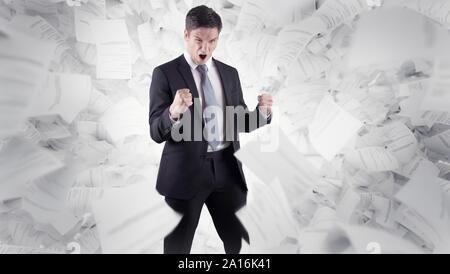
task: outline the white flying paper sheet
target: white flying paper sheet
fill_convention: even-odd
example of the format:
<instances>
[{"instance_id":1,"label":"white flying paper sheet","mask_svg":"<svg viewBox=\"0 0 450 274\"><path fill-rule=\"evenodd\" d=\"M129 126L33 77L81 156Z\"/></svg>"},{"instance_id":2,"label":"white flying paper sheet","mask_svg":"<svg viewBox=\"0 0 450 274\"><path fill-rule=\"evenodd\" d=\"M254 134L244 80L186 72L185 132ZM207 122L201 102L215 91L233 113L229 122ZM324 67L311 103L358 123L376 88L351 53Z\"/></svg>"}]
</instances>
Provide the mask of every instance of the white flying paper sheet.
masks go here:
<instances>
[{"instance_id":1,"label":"white flying paper sheet","mask_svg":"<svg viewBox=\"0 0 450 274\"><path fill-rule=\"evenodd\" d=\"M444 27L450 28L450 20L448 15L450 12L450 3L446 0L417 0L415 1L401 1L401 5L409 8L419 12L441 23Z\"/></svg>"},{"instance_id":2,"label":"white flying paper sheet","mask_svg":"<svg viewBox=\"0 0 450 274\"><path fill-rule=\"evenodd\" d=\"M255 134L254 138L246 143L240 150L235 153L236 157L264 182L268 183L278 178L286 194L291 205L303 194L314 185L315 185L318 179L318 172L307 159L296 150L295 147L281 129L276 127L276 125L267 125L257 131L258 135ZM272 142L273 150L267 150L269 143L267 141ZM275 132L279 136L274 136L267 132Z\"/></svg>"},{"instance_id":3,"label":"white flying paper sheet","mask_svg":"<svg viewBox=\"0 0 450 274\"><path fill-rule=\"evenodd\" d=\"M156 57L158 54L158 46L160 42L158 39L156 34L152 28L151 24L148 22L142 24L137 27L139 41L144 57L144 58L149 59Z\"/></svg>"},{"instance_id":4,"label":"white flying paper sheet","mask_svg":"<svg viewBox=\"0 0 450 274\"><path fill-rule=\"evenodd\" d=\"M365 170L370 172L394 170L399 168L398 161L390 151L383 147L367 147L353 150L352 150L345 154L345 159L354 166Z\"/></svg>"},{"instance_id":5,"label":"white flying paper sheet","mask_svg":"<svg viewBox=\"0 0 450 274\"><path fill-rule=\"evenodd\" d=\"M49 173L63 166L63 164L48 151L43 148L32 143L24 139L18 138L14 138L10 140L0 148L0 200L20 196L23 194L23 190L16 191L28 181Z\"/></svg>"},{"instance_id":6,"label":"white flying paper sheet","mask_svg":"<svg viewBox=\"0 0 450 274\"><path fill-rule=\"evenodd\" d=\"M181 216L170 208L164 200L164 198L157 193L149 183L138 183L127 187L111 189L106 190L103 198L95 202L93 208L95 217L97 224L103 253L145 253L150 252L155 244L162 239L173 230L180 220Z\"/></svg>"},{"instance_id":7,"label":"white flying paper sheet","mask_svg":"<svg viewBox=\"0 0 450 274\"><path fill-rule=\"evenodd\" d=\"M69 47L64 37L46 20L40 16L35 16L20 15L13 17L11 24L16 27L36 38L42 41L47 41L52 43L56 45L56 48L54 52L54 57L57 62L59 61L61 56Z\"/></svg>"},{"instance_id":8,"label":"white flying paper sheet","mask_svg":"<svg viewBox=\"0 0 450 274\"><path fill-rule=\"evenodd\" d=\"M287 237L296 238L298 232L298 227L296 222L293 218L293 212L287 202L285 193L281 183L276 179L268 184L260 183L254 189L255 193L245 208L237 212L237 215L249 233L250 240L250 245L254 251L259 251L259 249L272 248L279 247Z\"/></svg>"},{"instance_id":9,"label":"white flying paper sheet","mask_svg":"<svg viewBox=\"0 0 450 274\"><path fill-rule=\"evenodd\" d=\"M280 62L280 66L286 69L290 67L291 63L297 59L308 43L312 40L314 36L320 33L325 30L325 26L323 22L319 19L315 17L310 17L298 23L293 23L285 26L281 29L277 39L275 48Z\"/></svg>"},{"instance_id":10,"label":"white flying paper sheet","mask_svg":"<svg viewBox=\"0 0 450 274\"><path fill-rule=\"evenodd\" d=\"M264 18L267 14L266 5L266 1L249 0L244 2L239 15L238 19L236 23L235 31L252 32L257 30L263 27Z\"/></svg>"},{"instance_id":11,"label":"white flying paper sheet","mask_svg":"<svg viewBox=\"0 0 450 274\"><path fill-rule=\"evenodd\" d=\"M436 248L440 249L443 248L449 250L450 246L450 219L449 209L447 206L446 197L441 188L441 183L438 179L438 177L431 177L430 179L428 168L424 167L417 170L413 175L409 181L395 196L396 199L420 215L425 226L430 226L432 233L428 233L427 238L431 240Z\"/></svg>"},{"instance_id":12,"label":"white flying paper sheet","mask_svg":"<svg viewBox=\"0 0 450 274\"><path fill-rule=\"evenodd\" d=\"M448 112L450 109L450 59L441 58L434 61L436 62L433 75L430 81L429 89L426 92L423 100L420 107L421 110L432 110Z\"/></svg>"},{"instance_id":13,"label":"white flying paper sheet","mask_svg":"<svg viewBox=\"0 0 450 274\"><path fill-rule=\"evenodd\" d=\"M450 153L450 130L447 130L443 132L435 135L431 137L424 139L424 143L426 147L438 153L445 155L449 155Z\"/></svg>"},{"instance_id":14,"label":"white flying paper sheet","mask_svg":"<svg viewBox=\"0 0 450 274\"><path fill-rule=\"evenodd\" d=\"M431 161L422 156L416 155L411 160L411 161L403 165L398 169L393 171L405 177L410 178L413 176L416 171L420 169L424 169L428 171L428 176L433 177L437 176L439 175L439 171L438 167L434 165Z\"/></svg>"},{"instance_id":15,"label":"white flying paper sheet","mask_svg":"<svg viewBox=\"0 0 450 274\"><path fill-rule=\"evenodd\" d=\"M21 136L27 140L31 141L32 143L37 144L42 140L43 136L41 136L40 132L36 129L35 125L28 121L24 124L20 136Z\"/></svg>"},{"instance_id":16,"label":"white flying paper sheet","mask_svg":"<svg viewBox=\"0 0 450 274\"><path fill-rule=\"evenodd\" d=\"M47 73L46 71L52 57L55 46L49 43L39 41L17 32L8 27L7 24L0 20L0 64L0 91L0 136L8 136L12 135L20 130L30 111L31 104L36 95L37 89L44 79ZM30 49L29 45L34 45Z\"/></svg>"},{"instance_id":17,"label":"white flying paper sheet","mask_svg":"<svg viewBox=\"0 0 450 274\"><path fill-rule=\"evenodd\" d=\"M9 0L7 1L2 1L6 4L7 4L11 5L14 9L23 13L29 10L35 11L39 13L48 15L55 14L57 13L58 9L57 10L57 5L54 3L66 1L64 0Z\"/></svg>"},{"instance_id":18,"label":"white flying paper sheet","mask_svg":"<svg viewBox=\"0 0 450 274\"><path fill-rule=\"evenodd\" d=\"M59 139L71 137L72 135L68 128L68 126L63 123L60 119L57 118L52 121L45 122L40 120L35 121L35 127L39 134L41 140L46 141L50 139Z\"/></svg>"},{"instance_id":19,"label":"white flying paper sheet","mask_svg":"<svg viewBox=\"0 0 450 274\"><path fill-rule=\"evenodd\" d=\"M76 169L73 164L68 164L63 168L44 176L34 180L28 185L23 197L22 202L23 209L29 213L37 223L50 224L60 235L64 235L76 229L80 220L73 215L65 204L65 198L73 182L66 178L72 178L78 171L78 166Z\"/></svg>"},{"instance_id":20,"label":"white flying paper sheet","mask_svg":"<svg viewBox=\"0 0 450 274\"><path fill-rule=\"evenodd\" d=\"M395 222L394 221L394 201L391 199L386 198L378 195L372 195L372 207L374 208L375 212L375 221L380 225L388 229L395 229L397 226Z\"/></svg>"},{"instance_id":21,"label":"white flying paper sheet","mask_svg":"<svg viewBox=\"0 0 450 274\"><path fill-rule=\"evenodd\" d=\"M58 114L62 117L64 121L70 124L81 110L85 109L89 104L92 86L91 85L91 77L87 75L73 74L61 74L51 73L48 78L46 85L41 90L38 97L33 104L34 104L34 110L31 116L37 116L54 114Z\"/></svg>"},{"instance_id":22,"label":"white flying paper sheet","mask_svg":"<svg viewBox=\"0 0 450 274\"><path fill-rule=\"evenodd\" d=\"M88 109L92 113L101 115L102 114L112 105L111 99L101 92L94 88L92 91L89 102Z\"/></svg>"},{"instance_id":23,"label":"white flying paper sheet","mask_svg":"<svg viewBox=\"0 0 450 274\"><path fill-rule=\"evenodd\" d=\"M448 174L449 172L450 174L450 162L440 160L439 159L437 163L436 161L436 166L438 167L440 171L440 175L443 176Z\"/></svg>"},{"instance_id":24,"label":"white flying paper sheet","mask_svg":"<svg viewBox=\"0 0 450 274\"><path fill-rule=\"evenodd\" d=\"M100 124L102 124L114 143L118 143L126 137L133 135L147 135L149 131L147 127L142 126L146 124L144 120L145 118L145 112L143 108L136 99L130 97L119 102L108 109L99 120Z\"/></svg>"},{"instance_id":25,"label":"white flying paper sheet","mask_svg":"<svg viewBox=\"0 0 450 274\"><path fill-rule=\"evenodd\" d=\"M383 129L384 135L387 141L384 143L386 147L395 157L399 162L404 163L408 163L417 151L418 147L418 143L416 138L412 132L404 123L398 121L386 125Z\"/></svg>"},{"instance_id":26,"label":"white flying paper sheet","mask_svg":"<svg viewBox=\"0 0 450 274\"><path fill-rule=\"evenodd\" d=\"M318 74L322 73L328 69L331 65L330 61L326 57L322 56L317 56L312 54L306 53L302 53L296 61L291 63L291 67L289 69L288 80L290 84L295 83L298 81L301 83L304 82L301 80L307 79L311 77L317 76Z\"/></svg>"},{"instance_id":27,"label":"white flying paper sheet","mask_svg":"<svg viewBox=\"0 0 450 274\"><path fill-rule=\"evenodd\" d=\"M427 79L422 79L414 81L409 81L398 85L398 89L396 92L396 96L399 97L405 97L410 96L415 92L425 92L427 89L430 81L429 78L425 78Z\"/></svg>"},{"instance_id":28,"label":"white flying paper sheet","mask_svg":"<svg viewBox=\"0 0 450 274\"><path fill-rule=\"evenodd\" d=\"M91 23L91 20L98 20L105 19L106 11L105 4L106 0L91 0L78 7L74 7L75 34L78 41L86 43L95 43L96 41L95 37L93 34Z\"/></svg>"},{"instance_id":29,"label":"white flying paper sheet","mask_svg":"<svg viewBox=\"0 0 450 274\"><path fill-rule=\"evenodd\" d=\"M42 246L47 247L56 248L61 250L62 244L57 242L57 240L52 237L46 232L36 229L32 223L24 221L16 220L18 221L13 220L9 223L8 227L12 240L16 245L20 245L37 248Z\"/></svg>"},{"instance_id":30,"label":"white flying paper sheet","mask_svg":"<svg viewBox=\"0 0 450 274\"><path fill-rule=\"evenodd\" d=\"M94 165L99 164L105 162L109 152L113 147L109 142L103 141L98 141L80 142L75 145L72 150L77 156L79 158L83 160L86 165Z\"/></svg>"},{"instance_id":31,"label":"white flying paper sheet","mask_svg":"<svg viewBox=\"0 0 450 274\"><path fill-rule=\"evenodd\" d=\"M358 139L359 143L356 147L378 146L383 147L387 150L398 160L399 164L409 163L416 153L418 147L418 143L416 138L410 129L405 124L400 121L394 121L385 124L384 126L371 128L369 133L363 136Z\"/></svg>"},{"instance_id":32,"label":"white flying paper sheet","mask_svg":"<svg viewBox=\"0 0 450 274\"><path fill-rule=\"evenodd\" d=\"M321 5L316 14L312 15L319 18L326 24L326 28L330 29L334 28L344 22L351 19L355 16L360 13L367 8L366 0L335 0L333 1L327 1L322 5Z\"/></svg>"},{"instance_id":33,"label":"white flying paper sheet","mask_svg":"<svg viewBox=\"0 0 450 274\"><path fill-rule=\"evenodd\" d=\"M95 253L99 250L100 246L100 241L97 228L93 226L93 228L83 231L78 237L75 237L76 242L80 244L80 250L82 254L91 254Z\"/></svg>"},{"instance_id":34,"label":"white flying paper sheet","mask_svg":"<svg viewBox=\"0 0 450 274\"><path fill-rule=\"evenodd\" d=\"M420 242L420 245L425 246L430 249L434 248L433 240L433 236L435 235L434 229L427 223L421 215L411 208L405 205L400 205L395 212L395 222L406 228L409 234L414 234L416 242Z\"/></svg>"},{"instance_id":35,"label":"white flying paper sheet","mask_svg":"<svg viewBox=\"0 0 450 274\"><path fill-rule=\"evenodd\" d=\"M355 210L360 203L361 199L361 196L352 189L348 188L343 193L342 197L339 203L337 204L336 209L336 213L342 221L346 222L350 222L355 211Z\"/></svg>"},{"instance_id":36,"label":"white flying paper sheet","mask_svg":"<svg viewBox=\"0 0 450 274\"><path fill-rule=\"evenodd\" d=\"M96 39L97 51L97 64L96 71L98 79L131 79L131 47L128 35L127 27L125 21L120 19L118 20L94 20L90 21L94 35Z\"/></svg>"},{"instance_id":37,"label":"white flying paper sheet","mask_svg":"<svg viewBox=\"0 0 450 274\"><path fill-rule=\"evenodd\" d=\"M422 114L420 118L426 121L426 126L430 127L434 124L439 124L450 125L450 112L434 111L424 111L426 112L422 112Z\"/></svg>"},{"instance_id":38,"label":"white flying paper sheet","mask_svg":"<svg viewBox=\"0 0 450 274\"><path fill-rule=\"evenodd\" d=\"M311 143L317 152L329 161L353 138L361 127L362 123L347 112L334 102L331 96L325 96L318 107L313 121L309 126L309 138Z\"/></svg>"},{"instance_id":39,"label":"white flying paper sheet","mask_svg":"<svg viewBox=\"0 0 450 274\"><path fill-rule=\"evenodd\" d=\"M105 192L106 188L100 187L72 187L67 194L66 198L66 202L67 206L71 209L75 216L82 217L86 213L92 213L92 206L95 201L103 197Z\"/></svg>"}]
</instances>

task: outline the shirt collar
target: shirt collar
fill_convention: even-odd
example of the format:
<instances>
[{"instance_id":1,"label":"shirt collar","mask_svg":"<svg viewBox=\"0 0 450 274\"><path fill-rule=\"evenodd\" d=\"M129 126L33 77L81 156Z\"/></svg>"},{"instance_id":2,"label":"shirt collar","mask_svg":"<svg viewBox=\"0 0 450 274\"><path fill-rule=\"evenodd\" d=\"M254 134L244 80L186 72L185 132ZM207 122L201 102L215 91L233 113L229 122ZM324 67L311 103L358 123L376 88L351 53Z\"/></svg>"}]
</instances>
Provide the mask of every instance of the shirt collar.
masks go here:
<instances>
[{"instance_id":1,"label":"shirt collar","mask_svg":"<svg viewBox=\"0 0 450 274\"><path fill-rule=\"evenodd\" d=\"M184 57L191 68L193 70L195 70L196 69L198 65L193 61L190 55L186 50L184 53ZM207 68L208 66L208 72L214 65L214 63L212 61L212 57L206 62Z\"/></svg>"}]
</instances>

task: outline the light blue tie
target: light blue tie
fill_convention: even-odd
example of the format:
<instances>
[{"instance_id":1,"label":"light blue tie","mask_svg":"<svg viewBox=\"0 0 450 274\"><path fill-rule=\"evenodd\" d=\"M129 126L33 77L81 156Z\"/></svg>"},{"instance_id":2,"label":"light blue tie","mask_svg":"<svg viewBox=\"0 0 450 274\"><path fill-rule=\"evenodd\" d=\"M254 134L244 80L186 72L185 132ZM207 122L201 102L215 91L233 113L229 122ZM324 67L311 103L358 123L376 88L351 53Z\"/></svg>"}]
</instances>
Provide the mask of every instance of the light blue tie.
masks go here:
<instances>
[{"instance_id":1,"label":"light blue tie","mask_svg":"<svg viewBox=\"0 0 450 274\"><path fill-rule=\"evenodd\" d=\"M198 65L196 69L200 72L201 78L201 86L203 97L203 110L208 107L220 107L217 102L213 88L209 78L207 74L208 70L208 66L204 65ZM208 133L212 133L213 136L205 136L209 139L208 144L215 150L221 142L218 139L219 129L215 126L215 131L211 131L214 125L218 125L217 120L217 115L221 115L219 113L213 112L213 115L205 115L205 111L203 111L203 117L205 120L205 126ZM212 117L205 117L210 116Z\"/></svg>"}]
</instances>

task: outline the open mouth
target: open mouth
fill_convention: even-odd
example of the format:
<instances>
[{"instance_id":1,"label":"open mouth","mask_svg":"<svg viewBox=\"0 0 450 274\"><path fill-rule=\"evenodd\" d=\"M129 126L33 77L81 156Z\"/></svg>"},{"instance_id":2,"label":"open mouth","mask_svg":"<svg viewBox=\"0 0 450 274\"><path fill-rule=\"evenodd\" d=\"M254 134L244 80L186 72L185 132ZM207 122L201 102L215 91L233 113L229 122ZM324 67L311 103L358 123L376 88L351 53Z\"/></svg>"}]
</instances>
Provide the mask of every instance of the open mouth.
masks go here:
<instances>
[{"instance_id":1,"label":"open mouth","mask_svg":"<svg viewBox=\"0 0 450 274\"><path fill-rule=\"evenodd\" d=\"M205 60L207 56L206 54L199 54L199 57L203 60Z\"/></svg>"}]
</instances>

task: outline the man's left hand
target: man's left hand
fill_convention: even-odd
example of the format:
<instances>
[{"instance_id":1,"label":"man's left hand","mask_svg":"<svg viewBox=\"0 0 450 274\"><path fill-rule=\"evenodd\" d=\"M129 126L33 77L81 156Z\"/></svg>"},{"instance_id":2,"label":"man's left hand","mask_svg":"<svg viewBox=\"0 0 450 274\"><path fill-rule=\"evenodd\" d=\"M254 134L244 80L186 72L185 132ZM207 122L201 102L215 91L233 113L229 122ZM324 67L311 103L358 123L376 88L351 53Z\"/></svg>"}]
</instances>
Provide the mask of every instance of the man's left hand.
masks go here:
<instances>
[{"instance_id":1,"label":"man's left hand","mask_svg":"<svg viewBox=\"0 0 450 274\"><path fill-rule=\"evenodd\" d=\"M271 95L267 93L262 93L264 94L258 95L258 103L259 111L262 113L266 116L267 116L271 115L272 111L272 104L273 102L272 97Z\"/></svg>"}]
</instances>

